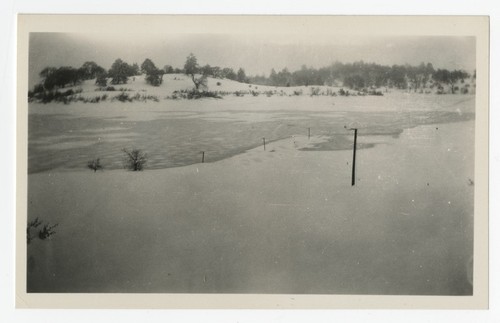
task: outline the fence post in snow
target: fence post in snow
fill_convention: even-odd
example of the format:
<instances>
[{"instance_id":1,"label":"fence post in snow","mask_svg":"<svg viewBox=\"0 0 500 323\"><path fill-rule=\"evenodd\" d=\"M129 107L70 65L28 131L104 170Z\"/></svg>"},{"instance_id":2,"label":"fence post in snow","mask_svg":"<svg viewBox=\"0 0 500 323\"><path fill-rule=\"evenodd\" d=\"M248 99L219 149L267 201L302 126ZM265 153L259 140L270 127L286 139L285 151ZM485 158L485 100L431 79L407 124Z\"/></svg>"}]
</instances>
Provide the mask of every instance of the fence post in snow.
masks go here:
<instances>
[{"instance_id":1,"label":"fence post in snow","mask_svg":"<svg viewBox=\"0 0 500 323\"><path fill-rule=\"evenodd\" d=\"M354 136L353 153L352 172L352 178L351 185L354 186L355 184L355 171L356 155L356 151L357 133L358 128L352 128L349 130L354 130Z\"/></svg>"}]
</instances>

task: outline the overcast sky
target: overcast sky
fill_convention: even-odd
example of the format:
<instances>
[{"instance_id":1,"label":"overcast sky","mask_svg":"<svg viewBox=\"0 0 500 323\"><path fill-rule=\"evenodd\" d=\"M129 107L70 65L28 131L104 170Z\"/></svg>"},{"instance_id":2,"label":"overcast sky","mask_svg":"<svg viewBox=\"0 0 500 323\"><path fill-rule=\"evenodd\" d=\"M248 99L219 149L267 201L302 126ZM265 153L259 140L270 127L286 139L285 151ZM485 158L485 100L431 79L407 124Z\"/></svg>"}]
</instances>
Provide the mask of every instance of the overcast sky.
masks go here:
<instances>
[{"instance_id":1,"label":"overcast sky","mask_svg":"<svg viewBox=\"0 0 500 323\"><path fill-rule=\"evenodd\" d=\"M435 68L462 69L473 71L475 67L475 39L471 37L382 37L338 36L308 37L303 35L271 36L267 35L203 34L168 34L164 35L154 34L104 34L32 33L30 37L29 60L29 82L30 88L39 81L38 74L45 66L68 66L79 67L86 61L94 61L108 70L115 59L119 58L131 64L135 62L140 65L146 58L150 58L160 68L167 64L181 68L188 54L193 52L201 65L208 64L215 66L238 68L243 67L248 75L268 75L272 67L278 71L285 67L292 71L298 69L304 64L316 68L326 66L336 61L345 62L364 61L388 65L408 63L414 65L424 62L431 62Z\"/></svg>"}]
</instances>

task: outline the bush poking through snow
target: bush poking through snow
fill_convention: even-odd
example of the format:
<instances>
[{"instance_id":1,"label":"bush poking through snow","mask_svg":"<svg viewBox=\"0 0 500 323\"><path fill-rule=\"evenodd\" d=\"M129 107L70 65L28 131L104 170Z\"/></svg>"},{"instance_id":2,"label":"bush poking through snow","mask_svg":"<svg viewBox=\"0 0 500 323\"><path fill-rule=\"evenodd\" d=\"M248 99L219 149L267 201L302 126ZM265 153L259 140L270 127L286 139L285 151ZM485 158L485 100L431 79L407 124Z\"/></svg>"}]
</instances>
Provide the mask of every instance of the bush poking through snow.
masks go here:
<instances>
[{"instance_id":1,"label":"bush poking through snow","mask_svg":"<svg viewBox=\"0 0 500 323\"><path fill-rule=\"evenodd\" d=\"M208 98L212 98L221 99L222 98L217 92L213 91L209 91L203 90L205 91L190 90L192 91L187 92L187 99L195 99Z\"/></svg>"},{"instance_id":2,"label":"bush poking through snow","mask_svg":"<svg viewBox=\"0 0 500 323\"><path fill-rule=\"evenodd\" d=\"M311 98L313 96L319 96L320 94L320 90L322 90L318 87L311 87L310 90L310 94Z\"/></svg>"},{"instance_id":3,"label":"bush poking through snow","mask_svg":"<svg viewBox=\"0 0 500 323\"><path fill-rule=\"evenodd\" d=\"M125 168L126 168L132 171L142 171L147 161L147 154L143 153L141 150L137 149L128 150L124 148L124 149L121 150L126 154L125 163Z\"/></svg>"},{"instance_id":4,"label":"bush poking through snow","mask_svg":"<svg viewBox=\"0 0 500 323\"><path fill-rule=\"evenodd\" d=\"M32 221L28 222L27 229L27 243L29 244L34 238L31 231L33 230L31 229L35 229L41 225L42 223L39 219L38 217Z\"/></svg>"},{"instance_id":5,"label":"bush poking through snow","mask_svg":"<svg viewBox=\"0 0 500 323\"><path fill-rule=\"evenodd\" d=\"M103 167L100 163L100 159L98 158L93 160L92 160L88 162L87 167L95 172L98 170L102 170L103 168Z\"/></svg>"},{"instance_id":6,"label":"bush poking through snow","mask_svg":"<svg viewBox=\"0 0 500 323\"><path fill-rule=\"evenodd\" d=\"M58 226L58 224L52 225L52 226L48 223L43 226L43 227L39 232L39 239L44 240L48 238L49 238L56 233L54 230L54 228Z\"/></svg>"},{"instance_id":7,"label":"bush poking through snow","mask_svg":"<svg viewBox=\"0 0 500 323\"><path fill-rule=\"evenodd\" d=\"M116 96L111 99L113 101L117 100L121 102L132 102L137 101L146 102L150 100L155 102L159 102L159 100L157 96L151 95L142 95L138 93L134 95L129 94L123 91L118 95Z\"/></svg>"},{"instance_id":8,"label":"bush poking through snow","mask_svg":"<svg viewBox=\"0 0 500 323\"><path fill-rule=\"evenodd\" d=\"M47 223L43 225L43 227L38 232L38 237L40 240L44 240L55 234L54 228L58 226L58 224L52 225L48 223ZM42 225L42 221L37 217L32 221L28 222L27 229L27 243L30 244L33 240L35 237L35 235L33 235L32 231Z\"/></svg>"},{"instance_id":9,"label":"bush poking through snow","mask_svg":"<svg viewBox=\"0 0 500 323\"><path fill-rule=\"evenodd\" d=\"M211 98L222 99L221 93L222 95L223 93L219 91L203 91L192 89L193 90L189 90L173 91L172 96L168 96L167 99L186 99L190 100L194 99Z\"/></svg>"},{"instance_id":10,"label":"bush poking through snow","mask_svg":"<svg viewBox=\"0 0 500 323\"><path fill-rule=\"evenodd\" d=\"M349 96L350 94L348 90L347 91L342 88L338 91L340 96Z\"/></svg>"}]
</instances>

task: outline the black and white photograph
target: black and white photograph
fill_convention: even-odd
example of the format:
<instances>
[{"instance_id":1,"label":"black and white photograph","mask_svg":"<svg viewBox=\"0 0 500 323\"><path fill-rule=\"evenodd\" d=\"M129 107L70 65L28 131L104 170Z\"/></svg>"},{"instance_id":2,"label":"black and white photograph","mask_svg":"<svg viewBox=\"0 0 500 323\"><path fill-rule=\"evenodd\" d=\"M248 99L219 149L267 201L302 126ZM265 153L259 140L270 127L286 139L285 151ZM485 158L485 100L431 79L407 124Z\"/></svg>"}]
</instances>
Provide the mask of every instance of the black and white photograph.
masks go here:
<instances>
[{"instance_id":1,"label":"black and white photograph","mask_svg":"<svg viewBox=\"0 0 500 323\"><path fill-rule=\"evenodd\" d=\"M478 59L478 35L447 30L428 32L394 32L401 20L395 21L386 32L372 32L355 18L339 17L305 18L240 17L218 17L218 28L210 28L210 17L154 17L154 23L139 26L149 18L143 15L131 24L95 19L99 28L52 28L26 32L25 91L17 94L25 103L25 167L19 170L26 180L25 212L18 212L22 265L25 294L127 294L280 295L449 296L465 298L479 295L475 278L486 279L477 272L478 217L482 217L481 229L487 236L486 213L479 211L477 187L486 189L487 183L478 168L478 158L477 132L483 133L475 115L486 115L488 107L476 97L489 91L484 82L484 63ZM470 21L484 27L488 20L478 18ZM155 28L164 20L171 28ZM427 21L413 17L416 26Z\"/></svg>"}]
</instances>

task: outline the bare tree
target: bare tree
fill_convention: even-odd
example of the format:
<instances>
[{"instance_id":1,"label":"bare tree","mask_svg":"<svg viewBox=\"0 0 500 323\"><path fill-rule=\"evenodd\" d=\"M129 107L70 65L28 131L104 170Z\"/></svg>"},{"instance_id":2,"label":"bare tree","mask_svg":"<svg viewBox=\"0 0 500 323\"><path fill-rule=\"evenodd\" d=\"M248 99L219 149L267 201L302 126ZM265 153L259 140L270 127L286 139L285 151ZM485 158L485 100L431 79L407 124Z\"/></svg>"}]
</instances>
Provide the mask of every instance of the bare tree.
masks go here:
<instances>
[{"instance_id":1,"label":"bare tree","mask_svg":"<svg viewBox=\"0 0 500 323\"><path fill-rule=\"evenodd\" d=\"M137 149L128 150L126 149L121 150L126 154L125 165L129 170L136 171L142 171L147 161L147 154L143 153L141 150Z\"/></svg>"}]
</instances>

